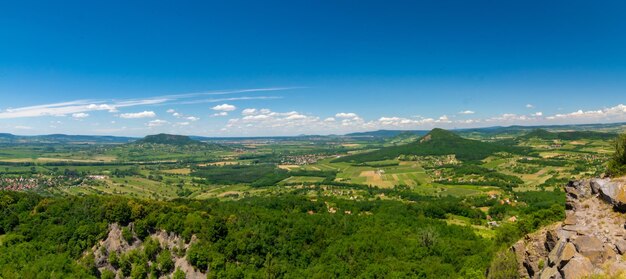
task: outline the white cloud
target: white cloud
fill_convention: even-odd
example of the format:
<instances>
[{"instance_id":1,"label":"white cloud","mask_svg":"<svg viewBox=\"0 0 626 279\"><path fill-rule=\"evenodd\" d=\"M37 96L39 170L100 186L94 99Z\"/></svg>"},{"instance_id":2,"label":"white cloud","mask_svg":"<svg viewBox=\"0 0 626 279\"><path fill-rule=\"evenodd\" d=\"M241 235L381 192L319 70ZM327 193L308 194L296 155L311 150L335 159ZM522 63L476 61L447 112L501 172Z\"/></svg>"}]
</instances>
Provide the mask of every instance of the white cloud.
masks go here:
<instances>
[{"instance_id":1,"label":"white cloud","mask_svg":"<svg viewBox=\"0 0 626 279\"><path fill-rule=\"evenodd\" d=\"M155 120L149 121L146 125L149 127L157 127L162 126L170 122L163 120L157 119Z\"/></svg>"},{"instance_id":2,"label":"white cloud","mask_svg":"<svg viewBox=\"0 0 626 279\"><path fill-rule=\"evenodd\" d=\"M596 110L589 110L585 111L581 110L565 114L555 114L557 115L547 117L547 119L552 120L588 120L595 120L622 121L626 120L626 105L620 104L619 105L612 107Z\"/></svg>"},{"instance_id":3,"label":"white cloud","mask_svg":"<svg viewBox=\"0 0 626 279\"><path fill-rule=\"evenodd\" d=\"M165 112L172 114L176 112L174 109L169 109Z\"/></svg>"},{"instance_id":4,"label":"white cloud","mask_svg":"<svg viewBox=\"0 0 626 279\"><path fill-rule=\"evenodd\" d=\"M224 103L225 104L218 105L213 107L212 109L217 111L228 112L236 110L236 106Z\"/></svg>"},{"instance_id":5,"label":"white cloud","mask_svg":"<svg viewBox=\"0 0 626 279\"><path fill-rule=\"evenodd\" d=\"M444 115L440 117L434 122L439 123L452 123L451 119L450 121L447 115Z\"/></svg>"},{"instance_id":6,"label":"white cloud","mask_svg":"<svg viewBox=\"0 0 626 279\"><path fill-rule=\"evenodd\" d=\"M511 113L506 113L504 114L486 119L487 122L497 122L507 124L512 124L509 122L521 121L525 121L529 119L529 117L525 115L519 115Z\"/></svg>"},{"instance_id":7,"label":"white cloud","mask_svg":"<svg viewBox=\"0 0 626 279\"><path fill-rule=\"evenodd\" d=\"M213 103L231 101L253 100L263 100L282 99L282 97L278 96L245 96L241 97L221 98L208 99L196 100L187 101L183 101L175 103L173 104L184 105L196 104L207 103Z\"/></svg>"},{"instance_id":8,"label":"white cloud","mask_svg":"<svg viewBox=\"0 0 626 279\"><path fill-rule=\"evenodd\" d=\"M129 119L148 118L151 118L156 117L156 114L152 111L142 111L144 112L130 113L126 113L120 114L121 119L122 118Z\"/></svg>"},{"instance_id":9,"label":"white cloud","mask_svg":"<svg viewBox=\"0 0 626 279\"><path fill-rule=\"evenodd\" d=\"M223 112L220 112L210 115L214 117L228 116L228 112L222 111Z\"/></svg>"},{"instance_id":10,"label":"white cloud","mask_svg":"<svg viewBox=\"0 0 626 279\"><path fill-rule=\"evenodd\" d=\"M543 113L541 112L537 112L532 115L534 116L543 116Z\"/></svg>"},{"instance_id":11,"label":"white cloud","mask_svg":"<svg viewBox=\"0 0 626 279\"><path fill-rule=\"evenodd\" d=\"M116 107L113 105L105 104L101 104L97 105L95 104L91 104L86 107L91 111L106 110L113 113L118 111Z\"/></svg>"},{"instance_id":12,"label":"white cloud","mask_svg":"<svg viewBox=\"0 0 626 279\"><path fill-rule=\"evenodd\" d=\"M467 110L459 112L459 114L460 114L466 115L475 114L475 111L470 110Z\"/></svg>"},{"instance_id":13,"label":"white cloud","mask_svg":"<svg viewBox=\"0 0 626 279\"><path fill-rule=\"evenodd\" d=\"M340 118L358 118L358 115L354 113L348 113L340 112L342 113L337 113L335 116L335 117Z\"/></svg>"},{"instance_id":14,"label":"white cloud","mask_svg":"<svg viewBox=\"0 0 626 279\"><path fill-rule=\"evenodd\" d=\"M285 119L289 120L293 120L306 119L307 117L307 116L300 114L291 114L293 115L290 115Z\"/></svg>"},{"instance_id":15,"label":"white cloud","mask_svg":"<svg viewBox=\"0 0 626 279\"><path fill-rule=\"evenodd\" d=\"M530 109L535 107L533 106L535 105L530 104L526 104L526 106L525 107Z\"/></svg>"},{"instance_id":16,"label":"white cloud","mask_svg":"<svg viewBox=\"0 0 626 279\"><path fill-rule=\"evenodd\" d=\"M76 113L72 114L72 117L76 119L81 119L89 117L89 114L85 113Z\"/></svg>"},{"instance_id":17,"label":"white cloud","mask_svg":"<svg viewBox=\"0 0 626 279\"><path fill-rule=\"evenodd\" d=\"M30 106L0 110L0 119L9 119L31 117L56 116L65 116L77 113L93 111L108 111L112 113L117 112L119 108L163 104L190 104L208 102L216 102L230 100L276 99L282 98L278 96L247 96L231 98L202 100L192 100L185 102L180 101L209 95L222 95L243 93L262 92L287 90L300 88L298 87L276 87L274 88L259 88L238 90L220 91L214 91L195 93L160 96L143 99L109 100L77 100L73 101ZM167 113L174 113L173 109L169 109Z\"/></svg>"},{"instance_id":18,"label":"white cloud","mask_svg":"<svg viewBox=\"0 0 626 279\"><path fill-rule=\"evenodd\" d=\"M195 121L193 122L200 120L200 118L192 116L187 117L185 118L190 121Z\"/></svg>"},{"instance_id":19,"label":"white cloud","mask_svg":"<svg viewBox=\"0 0 626 279\"><path fill-rule=\"evenodd\" d=\"M242 111L242 115L252 115L256 113L257 111L256 109L252 108L247 108Z\"/></svg>"},{"instance_id":20,"label":"white cloud","mask_svg":"<svg viewBox=\"0 0 626 279\"><path fill-rule=\"evenodd\" d=\"M15 126L14 128L20 130L33 130L34 128L29 126L17 125L19 126Z\"/></svg>"}]
</instances>

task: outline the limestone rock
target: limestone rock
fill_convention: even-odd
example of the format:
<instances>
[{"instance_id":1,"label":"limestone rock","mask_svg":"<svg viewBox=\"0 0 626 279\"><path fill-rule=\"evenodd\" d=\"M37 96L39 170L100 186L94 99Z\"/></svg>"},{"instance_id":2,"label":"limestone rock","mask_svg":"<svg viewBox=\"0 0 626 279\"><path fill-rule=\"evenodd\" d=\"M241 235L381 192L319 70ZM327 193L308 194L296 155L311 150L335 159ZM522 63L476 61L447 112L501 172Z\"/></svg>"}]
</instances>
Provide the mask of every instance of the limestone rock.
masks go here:
<instances>
[{"instance_id":1,"label":"limestone rock","mask_svg":"<svg viewBox=\"0 0 626 279\"><path fill-rule=\"evenodd\" d=\"M568 263L577 253L575 246L571 243L567 242L564 246L561 252L557 261L558 261L558 267L562 267Z\"/></svg>"},{"instance_id":2,"label":"limestone rock","mask_svg":"<svg viewBox=\"0 0 626 279\"><path fill-rule=\"evenodd\" d=\"M549 253L548 258L548 262L549 266L553 266L557 264L561 253L566 243L562 240L558 242L557 243L552 251Z\"/></svg>"},{"instance_id":3,"label":"limestone rock","mask_svg":"<svg viewBox=\"0 0 626 279\"><path fill-rule=\"evenodd\" d=\"M529 266L527 262L527 258L525 244L523 240L521 240L517 242L511 247L511 249L516 256L518 264L518 274L523 278L531 278L532 274L530 273L535 273L531 270L528 270Z\"/></svg>"},{"instance_id":4,"label":"limestone rock","mask_svg":"<svg viewBox=\"0 0 626 279\"><path fill-rule=\"evenodd\" d=\"M581 236L574 240L574 244L578 252L583 256L587 257L592 263L596 264L602 262L604 258L605 250L602 241L595 237L591 236Z\"/></svg>"},{"instance_id":5,"label":"limestone rock","mask_svg":"<svg viewBox=\"0 0 626 279\"><path fill-rule=\"evenodd\" d=\"M603 256L603 261L608 262L615 261L617 258L617 253L611 248L607 246L605 246Z\"/></svg>"},{"instance_id":6,"label":"limestone rock","mask_svg":"<svg viewBox=\"0 0 626 279\"><path fill-rule=\"evenodd\" d=\"M557 268L556 267L552 267L544 270L541 274L539 278L542 279L562 279L562 277Z\"/></svg>"},{"instance_id":7,"label":"limestone rock","mask_svg":"<svg viewBox=\"0 0 626 279\"><path fill-rule=\"evenodd\" d=\"M517 257L518 267L520 278L532 278L536 279L547 278L561 279L578 278L585 278L591 275L608 275L612 278L620 278L626 274L626 258L617 255L626 255L626 215L615 211L626 209L626 179L592 179L588 180L570 182L565 188L566 196L566 218L562 222L553 224L533 233L527 235L512 247Z\"/></svg>"},{"instance_id":8,"label":"limestone rock","mask_svg":"<svg viewBox=\"0 0 626 279\"><path fill-rule=\"evenodd\" d=\"M593 194L598 194L601 187L605 184L611 181L607 178L604 179L592 179L590 180L590 184L591 190Z\"/></svg>"},{"instance_id":9,"label":"limestone rock","mask_svg":"<svg viewBox=\"0 0 626 279\"><path fill-rule=\"evenodd\" d=\"M568 225L576 225L577 223L577 218L575 213L573 212L568 212L566 216L566 218L563 224Z\"/></svg>"},{"instance_id":10,"label":"limestone rock","mask_svg":"<svg viewBox=\"0 0 626 279\"><path fill-rule=\"evenodd\" d=\"M616 247L619 253L622 255L626 253L626 240L621 239L623 240L618 240L615 244Z\"/></svg>"},{"instance_id":11,"label":"limestone rock","mask_svg":"<svg viewBox=\"0 0 626 279\"><path fill-rule=\"evenodd\" d=\"M599 187L599 193L601 198L614 206L617 211L626 212L626 190L623 184L618 182L607 182Z\"/></svg>"},{"instance_id":12,"label":"limestone rock","mask_svg":"<svg viewBox=\"0 0 626 279\"><path fill-rule=\"evenodd\" d=\"M549 230L546 232L546 236L545 247L547 251L552 251L556 245L559 239L559 236L557 231L555 230Z\"/></svg>"},{"instance_id":13,"label":"limestone rock","mask_svg":"<svg viewBox=\"0 0 626 279\"><path fill-rule=\"evenodd\" d=\"M561 275L566 279L575 279L584 278L588 276L592 275L594 269L593 265L589 259L578 254L570 260L561 270Z\"/></svg>"}]
</instances>

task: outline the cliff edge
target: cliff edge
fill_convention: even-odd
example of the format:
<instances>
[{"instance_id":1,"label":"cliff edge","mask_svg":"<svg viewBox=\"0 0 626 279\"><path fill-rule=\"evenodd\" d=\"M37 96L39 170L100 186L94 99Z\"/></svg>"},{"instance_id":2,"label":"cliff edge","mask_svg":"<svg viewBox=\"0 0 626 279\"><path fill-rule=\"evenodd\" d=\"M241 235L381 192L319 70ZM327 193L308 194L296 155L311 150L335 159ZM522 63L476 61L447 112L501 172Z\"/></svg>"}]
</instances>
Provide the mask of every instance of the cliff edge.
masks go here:
<instances>
[{"instance_id":1,"label":"cliff edge","mask_svg":"<svg viewBox=\"0 0 626 279\"><path fill-rule=\"evenodd\" d=\"M626 258L621 256L626 254L626 186L626 179L607 179L572 181L565 186L566 198L566 219L527 236L513 245L511 249L516 254L518 265L518 272L522 278L559 279L584 278L595 275L626 276Z\"/></svg>"}]
</instances>

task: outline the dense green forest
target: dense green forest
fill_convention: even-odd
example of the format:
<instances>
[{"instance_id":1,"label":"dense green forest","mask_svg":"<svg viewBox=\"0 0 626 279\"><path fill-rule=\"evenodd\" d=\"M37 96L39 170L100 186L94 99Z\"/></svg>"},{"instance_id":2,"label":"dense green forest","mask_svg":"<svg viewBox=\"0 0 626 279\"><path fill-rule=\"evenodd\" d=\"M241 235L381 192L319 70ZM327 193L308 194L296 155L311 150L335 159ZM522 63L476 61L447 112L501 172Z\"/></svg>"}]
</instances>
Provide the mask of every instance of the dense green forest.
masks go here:
<instances>
[{"instance_id":1,"label":"dense green forest","mask_svg":"<svg viewBox=\"0 0 626 279\"><path fill-rule=\"evenodd\" d=\"M626 134L622 134L614 140L614 145L615 151L608 165L608 173L614 176L618 176L626 173Z\"/></svg>"},{"instance_id":2,"label":"dense green forest","mask_svg":"<svg viewBox=\"0 0 626 279\"><path fill-rule=\"evenodd\" d=\"M534 205L524 209L508 207L499 209L525 215L524 222L511 224L497 230L496 242L476 235L473 228L447 224L444 220L448 214L462 215L480 222L485 215L473 207L483 201L428 197L384 189L389 196L402 195L413 203L378 200L354 202L332 198L312 200L296 193L286 194L270 198L254 197L232 202L213 200L202 201L184 200L162 202L107 196L45 197L30 193L0 192L0 276L4 278L84 278L101 276L90 258L84 254L99 240L106 236L109 224L116 223L123 225L134 224L133 233L141 239L158 230L176 233L188 241L194 234L198 240L185 252L191 264L200 271L210 270L209 277L216 278L267 277L354 278L406 277L427 278L483 278L496 249L509 244L524 233L562 217L562 199L550 191L521 195L520 199ZM160 274L160 269L147 266L148 253L146 249L118 256L128 262L128 271L143 276ZM336 214L329 214L328 203L341 210Z\"/></svg>"},{"instance_id":3,"label":"dense green forest","mask_svg":"<svg viewBox=\"0 0 626 279\"><path fill-rule=\"evenodd\" d=\"M579 140L583 139L600 140L611 140L615 138L618 134L601 132L591 131L572 131L556 132L552 132L542 129L536 129L518 138L521 139L532 139L534 138L546 140Z\"/></svg>"},{"instance_id":4,"label":"dense green forest","mask_svg":"<svg viewBox=\"0 0 626 279\"><path fill-rule=\"evenodd\" d=\"M347 156L336 159L335 162L353 162L360 163L372 161L378 161L390 159L394 159L401 155L416 155L423 156L455 154L457 159L464 161L476 161L481 160L497 152L504 152L520 154L525 154L528 150L521 147L511 146L488 142L485 142L463 138L457 135L452 132L441 129L433 129L432 131L417 141L407 144L397 146L385 147L375 151Z\"/></svg>"}]
</instances>

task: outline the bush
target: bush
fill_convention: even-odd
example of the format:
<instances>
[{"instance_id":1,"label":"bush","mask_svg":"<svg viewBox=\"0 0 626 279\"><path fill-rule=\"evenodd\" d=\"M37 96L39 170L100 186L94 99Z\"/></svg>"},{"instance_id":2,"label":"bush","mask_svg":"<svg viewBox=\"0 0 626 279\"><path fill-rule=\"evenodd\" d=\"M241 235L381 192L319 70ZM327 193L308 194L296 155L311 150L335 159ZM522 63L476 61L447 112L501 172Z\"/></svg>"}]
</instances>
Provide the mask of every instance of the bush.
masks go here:
<instances>
[{"instance_id":1,"label":"bush","mask_svg":"<svg viewBox=\"0 0 626 279\"><path fill-rule=\"evenodd\" d=\"M489 269L488 279L514 279L519 278L517 267L518 267L516 257L512 251L505 249L497 253L493 260Z\"/></svg>"},{"instance_id":2,"label":"bush","mask_svg":"<svg viewBox=\"0 0 626 279\"><path fill-rule=\"evenodd\" d=\"M168 273L174 266L174 262L172 261L172 257L170 251L166 249L164 250L158 254L156 261L157 266L158 270L162 273Z\"/></svg>"},{"instance_id":3,"label":"bush","mask_svg":"<svg viewBox=\"0 0 626 279\"><path fill-rule=\"evenodd\" d=\"M155 258L157 254L160 250L161 249L160 245L158 241L153 239L154 238L148 238L144 243L144 253L146 258L150 260L156 259Z\"/></svg>"},{"instance_id":4,"label":"bush","mask_svg":"<svg viewBox=\"0 0 626 279\"><path fill-rule=\"evenodd\" d=\"M608 174L611 176L618 176L626 174L626 134L620 134L614 142L615 153L614 153L612 158L609 162L608 167Z\"/></svg>"},{"instance_id":5,"label":"bush","mask_svg":"<svg viewBox=\"0 0 626 279\"><path fill-rule=\"evenodd\" d=\"M127 241L129 245L132 245L133 241L133 235L131 231L131 230L126 227L122 229L122 237Z\"/></svg>"},{"instance_id":6,"label":"bush","mask_svg":"<svg viewBox=\"0 0 626 279\"><path fill-rule=\"evenodd\" d=\"M106 269L103 272L102 270L101 277L103 279L114 279L116 276L114 272L110 270Z\"/></svg>"},{"instance_id":7,"label":"bush","mask_svg":"<svg viewBox=\"0 0 626 279\"><path fill-rule=\"evenodd\" d=\"M191 265L196 268L202 271L206 271L208 268L210 260L209 257L209 247L197 243L192 245L187 252L187 257Z\"/></svg>"},{"instance_id":8,"label":"bush","mask_svg":"<svg viewBox=\"0 0 626 279\"><path fill-rule=\"evenodd\" d=\"M172 277L174 279L184 279L186 278L186 274L182 271L183 270L177 269L174 273Z\"/></svg>"}]
</instances>

